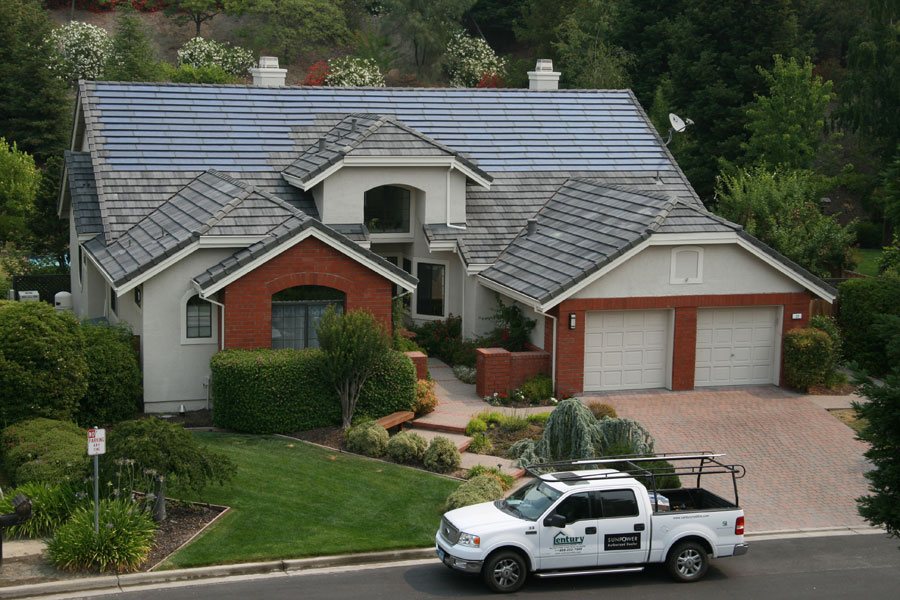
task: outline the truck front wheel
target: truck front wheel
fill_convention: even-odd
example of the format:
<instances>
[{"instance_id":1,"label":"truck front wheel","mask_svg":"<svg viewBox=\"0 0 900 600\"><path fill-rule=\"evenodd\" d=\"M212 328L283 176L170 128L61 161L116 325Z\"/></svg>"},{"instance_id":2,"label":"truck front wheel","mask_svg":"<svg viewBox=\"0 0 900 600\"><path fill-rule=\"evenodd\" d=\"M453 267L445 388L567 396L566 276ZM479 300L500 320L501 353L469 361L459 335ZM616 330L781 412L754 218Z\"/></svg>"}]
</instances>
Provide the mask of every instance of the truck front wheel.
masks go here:
<instances>
[{"instance_id":1,"label":"truck front wheel","mask_svg":"<svg viewBox=\"0 0 900 600\"><path fill-rule=\"evenodd\" d=\"M485 583L492 591L500 593L511 593L519 589L524 583L527 573L525 562L519 553L511 551L501 551L491 556L485 563L482 570L482 577Z\"/></svg>"},{"instance_id":2,"label":"truck front wheel","mask_svg":"<svg viewBox=\"0 0 900 600\"><path fill-rule=\"evenodd\" d=\"M709 565L708 553L702 545L693 541L686 541L677 545L669 552L666 563L669 573L674 580L680 582L693 582L699 580L705 575Z\"/></svg>"}]
</instances>

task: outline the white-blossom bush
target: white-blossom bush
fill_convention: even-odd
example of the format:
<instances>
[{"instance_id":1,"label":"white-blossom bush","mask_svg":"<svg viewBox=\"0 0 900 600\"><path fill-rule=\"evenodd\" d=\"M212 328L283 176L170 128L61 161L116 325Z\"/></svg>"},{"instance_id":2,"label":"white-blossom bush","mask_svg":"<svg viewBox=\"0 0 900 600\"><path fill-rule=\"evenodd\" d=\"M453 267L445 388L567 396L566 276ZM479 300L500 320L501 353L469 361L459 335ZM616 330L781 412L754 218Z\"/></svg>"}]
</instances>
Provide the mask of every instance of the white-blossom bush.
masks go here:
<instances>
[{"instance_id":1,"label":"white-blossom bush","mask_svg":"<svg viewBox=\"0 0 900 600\"><path fill-rule=\"evenodd\" d=\"M195 37L184 44L177 52L177 59L178 65L189 65L196 68L207 68L213 66L220 66L229 74L239 77L246 77L256 62L252 51L241 47L217 42L213 40L207 40L201 37Z\"/></svg>"},{"instance_id":2,"label":"white-blossom bush","mask_svg":"<svg viewBox=\"0 0 900 600\"><path fill-rule=\"evenodd\" d=\"M460 29L451 39L447 47L445 58L445 66L450 76L450 82L452 86L461 88L477 86L484 76L493 76L502 74L506 67L506 59L497 56L484 39L470 37Z\"/></svg>"},{"instance_id":3,"label":"white-blossom bush","mask_svg":"<svg viewBox=\"0 0 900 600\"><path fill-rule=\"evenodd\" d=\"M53 29L46 41L57 49L48 67L59 78L72 82L82 79L97 79L103 76L104 67L112 51L112 38L105 29L85 23L75 21Z\"/></svg>"},{"instance_id":4,"label":"white-blossom bush","mask_svg":"<svg viewBox=\"0 0 900 600\"><path fill-rule=\"evenodd\" d=\"M328 60L328 72L324 85L342 87L385 87L384 78L375 60L356 57L347 57Z\"/></svg>"}]
</instances>

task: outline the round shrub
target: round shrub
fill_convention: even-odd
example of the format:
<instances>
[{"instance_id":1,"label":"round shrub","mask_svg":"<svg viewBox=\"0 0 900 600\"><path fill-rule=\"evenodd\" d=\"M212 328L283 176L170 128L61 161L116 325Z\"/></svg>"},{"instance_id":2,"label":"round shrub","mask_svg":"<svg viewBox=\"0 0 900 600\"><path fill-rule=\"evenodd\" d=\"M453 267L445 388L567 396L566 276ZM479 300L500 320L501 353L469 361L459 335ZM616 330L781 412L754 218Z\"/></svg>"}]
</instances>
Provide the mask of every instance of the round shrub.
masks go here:
<instances>
[{"instance_id":1,"label":"round shrub","mask_svg":"<svg viewBox=\"0 0 900 600\"><path fill-rule=\"evenodd\" d=\"M428 445L427 441L422 437L414 432L402 431L391 437L387 443L387 452L391 459L398 463L407 464L416 464L421 462Z\"/></svg>"},{"instance_id":2,"label":"round shrub","mask_svg":"<svg viewBox=\"0 0 900 600\"><path fill-rule=\"evenodd\" d=\"M439 400L434 391L435 382L432 380L419 379L416 383L416 394L414 402L411 409L417 417L432 413L439 403Z\"/></svg>"},{"instance_id":3,"label":"round shrub","mask_svg":"<svg viewBox=\"0 0 900 600\"><path fill-rule=\"evenodd\" d=\"M112 52L113 42L108 32L103 28L85 23L74 21L56 28L50 33L48 41L56 50L48 67L56 76L68 82L74 82L80 79L102 79L105 65Z\"/></svg>"},{"instance_id":4,"label":"round shrub","mask_svg":"<svg viewBox=\"0 0 900 600\"><path fill-rule=\"evenodd\" d=\"M784 374L786 383L791 387L805 391L812 386L824 383L829 373L834 370L835 358L833 343L829 335L825 332L818 329L793 329L784 335Z\"/></svg>"},{"instance_id":5,"label":"round shrub","mask_svg":"<svg viewBox=\"0 0 900 600\"><path fill-rule=\"evenodd\" d=\"M155 524L148 513L138 508L127 499L100 500L99 534L94 533L94 505L86 505L77 509L70 520L58 528L55 535L47 544L47 560L59 568L72 571L91 570L122 572L135 570L146 560L155 539Z\"/></svg>"},{"instance_id":6,"label":"round shrub","mask_svg":"<svg viewBox=\"0 0 900 600\"><path fill-rule=\"evenodd\" d=\"M502 74L506 67L506 59L498 56L485 40L468 36L464 30L459 30L453 36L447 47L444 58L446 68L451 78L451 86L460 88L476 86L485 74L496 75Z\"/></svg>"},{"instance_id":7,"label":"round shrub","mask_svg":"<svg viewBox=\"0 0 900 600\"><path fill-rule=\"evenodd\" d=\"M447 510L450 510L484 502L488 502L504 498L502 487L497 478L487 474L483 474L475 477L465 482L456 490L450 494L447 500L446 505Z\"/></svg>"},{"instance_id":8,"label":"round shrub","mask_svg":"<svg viewBox=\"0 0 900 600\"><path fill-rule=\"evenodd\" d=\"M179 67L187 66L199 69L205 69L211 67L217 67L229 74L236 77L245 77L249 75L255 61L252 51L238 46L232 46L203 38L198 36L185 43L177 52L177 62Z\"/></svg>"},{"instance_id":9,"label":"round shrub","mask_svg":"<svg viewBox=\"0 0 900 600\"><path fill-rule=\"evenodd\" d=\"M543 400L549 399L552 395L553 391L553 383L551 378L543 374L539 374L523 383L520 389L529 403L536 404Z\"/></svg>"},{"instance_id":10,"label":"round shrub","mask_svg":"<svg viewBox=\"0 0 900 600\"><path fill-rule=\"evenodd\" d=\"M490 438L484 433L475 433L467 451L476 454L488 454L493 451L493 444Z\"/></svg>"},{"instance_id":11,"label":"round shrub","mask_svg":"<svg viewBox=\"0 0 900 600\"><path fill-rule=\"evenodd\" d=\"M458 468L461 462L461 456L459 451L455 444L449 439L441 436L436 436L431 442L424 455L423 460L425 466L428 470L439 473L446 473L454 470Z\"/></svg>"},{"instance_id":12,"label":"round shrub","mask_svg":"<svg viewBox=\"0 0 900 600\"><path fill-rule=\"evenodd\" d=\"M127 327L117 326L94 325L85 323L81 326L84 339L84 351L88 367L88 385L87 392L80 402L77 417L78 423L85 427L114 424L134 417L137 411L137 402L141 395L141 375L133 348L131 331Z\"/></svg>"},{"instance_id":13,"label":"round shrub","mask_svg":"<svg viewBox=\"0 0 900 600\"><path fill-rule=\"evenodd\" d=\"M180 425L153 417L123 422L107 432L107 452L101 458L105 475L112 479L111 474L118 469L115 460L125 458L133 459L143 469L153 469L166 477L174 488L197 491L214 482L223 483L231 479L236 471L235 465L225 456L202 448L191 434Z\"/></svg>"},{"instance_id":14,"label":"round shrub","mask_svg":"<svg viewBox=\"0 0 900 600\"><path fill-rule=\"evenodd\" d=\"M69 313L58 313L46 302L29 303L0 301L0 425L5 426L30 418L43 417L70 421L75 414L77 403L85 394L87 387L87 364L84 357L83 337L77 320Z\"/></svg>"},{"instance_id":15,"label":"round shrub","mask_svg":"<svg viewBox=\"0 0 900 600\"><path fill-rule=\"evenodd\" d=\"M5 535L20 538L39 538L49 536L61 525L69 519L76 507L76 499L75 492L70 484L61 482L51 483L33 481L24 484L11 491L7 490L4 497L0 498L0 514L12 513L14 509L12 500L20 493L29 498L32 504L32 516L21 524L12 526L5 530Z\"/></svg>"},{"instance_id":16,"label":"round shrub","mask_svg":"<svg viewBox=\"0 0 900 600\"><path fill-rule=\"evenodd\" d=\"M38 418L11 425L0 432L0 449L2 453L6 472L17 486L31 481L54 482L82 478L89 471L89 459L86 454L86 432L72 422Z\"/></svg>"},{"instance_id":17,"label":"round shrub","mask_svg":"<svg viewBox=\"0 0 900 600\"><path fill-rule=\"evenodd\" d=\"M616 410L611 406L607 404L599 402L590 402L587 406L596 419L609 418L616 418L617 416Z\"/></svg>"},{"instance_id":18,"label":"round shrub","mask_svg":"<svg viewBox=\"0 0 900 600\"><path fill-rule=\"evenodd\" d=\"M386 451L389 439L389 435L386 429L374 421L369 421L361 424L351 429L347 432L346 439L348 448L351 452L377 458L383 456Z\"/></svg>"},{"instance_id":19,"label":"round shrub","mask_svg":"<svg viewBox=\"0 0 900 600\"><path fill-rule=\"evenodd\" d=\"M489 467L482 465L475 465L466 472L465 479L470 480L481 475L486 475L497 479L501 486L504 492L512 488L515 482L515 478L511 475L502 473L498 467Z\"/></svg>"},{"instance_id":20,"label":"round shrub","mask_svg":"<svg viewBox=\"0 0 900 600\"><path fill-rule=\"evenodd\" d=\"M374 59L348 56L329 60L325 85L341 87L385 87L385 82L377 63Z\"/></svg>"},{"instance_id":21,"label":"round shrub","mask_svg":"<svg viewBox=\"0 0 900 600\"><path fill-rule=\"evenodd\" d=\"M467 425L465 432L467 436L472 436L478 433L485 432L488 428L487 424L481 419L477 417L471 419Z\"/></svg>"}]
</instances>

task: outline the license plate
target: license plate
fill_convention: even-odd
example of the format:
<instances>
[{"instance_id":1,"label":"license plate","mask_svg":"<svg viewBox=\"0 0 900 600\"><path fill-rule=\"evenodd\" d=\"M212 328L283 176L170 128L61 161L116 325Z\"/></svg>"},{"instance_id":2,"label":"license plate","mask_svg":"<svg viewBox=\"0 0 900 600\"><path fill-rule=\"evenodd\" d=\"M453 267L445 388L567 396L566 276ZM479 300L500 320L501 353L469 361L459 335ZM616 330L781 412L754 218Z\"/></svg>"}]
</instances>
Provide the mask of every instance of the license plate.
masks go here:
<instances>
[{"instance_id":1,"label":"license plate","mask_svg":"<svg viewBox=\"0 0 900 600\"><path fill-rule=\"evenodd\" d=\"M437 554L440 560L441 558L442 562L445 558L445 553L439 546L437 549Z\"/></svg>"}]
</instances>

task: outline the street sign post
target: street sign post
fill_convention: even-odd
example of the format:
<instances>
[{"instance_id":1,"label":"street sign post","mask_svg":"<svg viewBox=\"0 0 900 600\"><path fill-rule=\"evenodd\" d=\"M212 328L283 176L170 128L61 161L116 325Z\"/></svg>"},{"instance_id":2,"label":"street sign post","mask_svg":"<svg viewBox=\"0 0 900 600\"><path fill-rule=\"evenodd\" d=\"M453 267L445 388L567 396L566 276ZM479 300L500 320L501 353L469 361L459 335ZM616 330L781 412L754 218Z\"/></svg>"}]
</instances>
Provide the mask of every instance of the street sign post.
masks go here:
<instances>
[{"instance_id":1,"label":"street sign post","mask_svg":"<svg viewBox=\"0 0 900 600\"><path fill-rule=\"evenodd\" d=\"M94 478L94 517L95 533L99 533L99 477L98 456L106 453L105 429L100 429L96 427L88 430L87 447L88 456L93 456Z\"/></svg>"}]
</instances>

